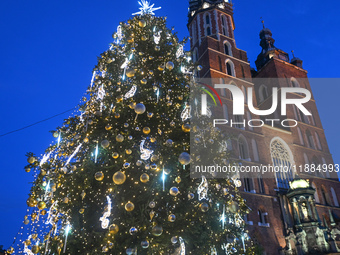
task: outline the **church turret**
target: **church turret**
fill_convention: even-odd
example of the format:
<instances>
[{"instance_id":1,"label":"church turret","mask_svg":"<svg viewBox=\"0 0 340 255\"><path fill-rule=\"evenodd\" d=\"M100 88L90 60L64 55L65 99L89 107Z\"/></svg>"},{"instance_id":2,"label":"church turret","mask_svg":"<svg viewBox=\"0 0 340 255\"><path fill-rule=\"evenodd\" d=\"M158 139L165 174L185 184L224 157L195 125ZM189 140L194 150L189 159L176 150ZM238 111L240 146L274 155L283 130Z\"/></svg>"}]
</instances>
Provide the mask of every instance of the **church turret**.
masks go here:
<instances>
[{"instance_id":1,"label":"church turret","mask_svg":"<svg viewBox=\"0 0 340 255\"><path fill-rule=\"evenodd\" d=\"M303 68L303 61L300 59L296 57L295 58L294 51L292 51L293 57L293 58L290 63L298 67Z\"/></svg>"},{"instance_id":2,"label":"church turret","mask_svg":"<svg viewBox=\"0 0 340 255\"><path fill-rule=\"evenodd\" d=\"M259 35L261 40L260 43L261 48L262 46L262 50L261 52L258 56L256 61L255 62L256 65L258 70L259 70L269 61L273 58L278 58L285 61L289 62L289 55L285 52L275 47L275 40L272 36L272 34L271 30L267 28L263 25L263 29L261 30Z\"/></svg>"}]
</instances>

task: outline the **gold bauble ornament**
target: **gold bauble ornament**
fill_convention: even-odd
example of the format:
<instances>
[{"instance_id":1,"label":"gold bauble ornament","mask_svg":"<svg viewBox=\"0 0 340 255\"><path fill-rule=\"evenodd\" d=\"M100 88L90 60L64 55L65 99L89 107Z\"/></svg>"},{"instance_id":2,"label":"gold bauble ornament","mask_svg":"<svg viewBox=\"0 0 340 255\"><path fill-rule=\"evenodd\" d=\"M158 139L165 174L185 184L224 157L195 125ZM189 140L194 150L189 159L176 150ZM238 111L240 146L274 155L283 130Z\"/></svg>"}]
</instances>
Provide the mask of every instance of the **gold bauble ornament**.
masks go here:
<instances>
[{"instance_id":1,"label":"gold bauble ornament","mask_svg":"<svg viewBox=\"0 0 340 255\"><path fill-rule=\"evenodd\" d=\"M119 113L115 113L114 116L116 119L120 118L120 114Z\"/></svg>"},{"instance_id":2,"label":"gold bauble ornament","mask_svg":"<svg viewBox=\"0 0 340 255\"><path fill-rule=\"evenodd\" d=\"M84 209L83 208L79 210L79 213L82 214L84 213Z\"/></svg>"},{"instance_id":3,"label":"gold bauble ornament","mask_svg":"<svg viewBox=\"0 0 340 255\"><path fill-rule=\"evenodd\" d=\"M111 124L107 124L105 127L106 130L111 130L112 129L112 125Z\"/></svg>"},{"instance_id":4,"label":"gold bauble ornament","mask_svg":"<svg viewBox=\"0 0 340 255\"><path fill-rule=\"evenodd\" d=\"M115 160L116 159L119 157L119 153L115 152L112 154L112 156Z\"/></svg>"},{"instance_id":5,"label":"gold bauble ornament","mask_svg":"<svg viewBox=\"0 0 340 255\"><path fill-rule=\"evenodd\" d=\"M47 211L45 210L43 210L39 213L42 215L46 215Z\"/></svg>"},{"instance_id":6,"label":"gold bauble ornament","mask_svg":"<svg viewBox=\"0 0 340 255\"><path fill-rule=\"evenodd\" d=\"M151 132L150 128L148 127L144 127L143 129L143 133L147 135Z\"/></svg>"},{"instance_id":7,"label":"gold bauble ornament","mask_svg":"<svg viewBox=\"0 0 340 255\"><path fill-rule=\"evenodd\" d=\"M89 141L89 140L86 136L86 139L85 137L83 141L86 143L90 142Z\"/></svg>"},{"instance_id":8,"label":"gold bauble ornament","mask_svg":"<svg viewBox=\"0 0 340 255\"><path fill-rule=\"evenodd\" d=\"M160 71L164 71L165 68L163 64L159 66L158 69Z\"/></svg>"},{"instance_id":9,"label":"gold bauble ornament","mask_svg":"<svg viewBox=\"0 0 340 255\"><path fill-rule=\"evenodd\" d=\"M147 24L145 20L140 20L139 22L139 26L143 28L146 27Z\"/></svg>"},{"instance_id":10,"label":"gold bauble ornament","mask_svg":"<svg viewBox=\"0 0 340 255\"><path fill-rule=\"evenodd\" d=\"M132 37L128 37L127 40L128 43L133 43L134 42L134 38Z\"/></svg>"},{"instance_id":11,"label":"gold bauble ornament","mask_svg":"<svg viewBox=\"0 0 340 255\"><path fill-rule=\"evenodd\" d=\"M140 181L143 183L147 183L149 180L149 175L145 173L143 173L140 177Z\"/></svg>"},{"instance_id":12,"label":"gold bauble ornament","mask_svg":"<svg viewBox=\"0 0 340 255\"><path fill-rule=\"evenodd\" d=\"M103 140L101 143L101 146L104 148L108 148L110 144L111 143L107 140Z\"/></svg>"},{"instance_id":13,"label":"gold bauble ornament","mask_svg":"<svg viewBox=\"0 0 340 255\"><path fill-rule=\"evenodd\" d=\"M153 143L156 142L156 138L153 137L149 140Z\"/></svg>"},{"instance_id":14,"label":"gold bauble ornament","mask_svg":"<svg viewBox=\"0 0 340 255\"><path fill-rule=\"evenodd\" d=\"M126 70L126 76L130 78L134 77L136 72L135 73L135 69L131 68L130 68Z\"/></svg>"},{"instance_id":15,"label":"gold bauble ornament","mask_svg":"<svg viewBox=\"0 0 340 255\"><path fill-rule=\"evenodd\" d=\"M9 254L13 254L15 251L13 247L10 247L6 252Z\"/></svg>"},{"instance_id":16,"label":"gold bauble ornament","mask_svg":"<svg viewBox=\"0 0 340 255\"><path fill-rule=\"evenodd\" d=\"M141 40L144 41L148 40L148 37L146 35L142 35Z\"/></svg>"},{"instance_id":17,"label":"gold bauble ornament","mask_svg":"<svg viewBox=\"0 0 340 255\"><path fill-rule=\"evenodd\" d=\"M168 217L168 221L170 222L174 222L176 220L176 216L174 214L170 214Z\"/></svg>"},{"instance_id":18,"label":"gold bauble ornament","mask_svg":"<svg viewBox=\"0 0 340 255\"><path fill-rule=\"evenodd\" d=\"M171 71L172 70L174 69L174 63L170 61L166 63L166 68Z\"/></svg>"},{"instance_id":19,"label":"gold bauble ornament","mask_svg":"<svg viewBox=\"0 0 340 255\"><path fill-rule=\"evenodd\" d=\"M27 205L30 207L35 207L37 204L38 203L37 200L33 199L35 198L29 197L31 198L27 199Z\"/></svg>"},{"instance_id":20,"label":"gold bauble ornament","mask_svg":"<svg viewBox=\"0 0 340 255\"><path fill-rule=\"evenodd\" d=\"M120 96L116 98L117 103L119 103L123 101L123 97L121 96Z\"/></svg>"},{"instance_id":21,"label":"gold bauble ornament","mask_svg":"<svg viewBox=\"0 0 340 255\"><path fill-rule=\"evenodd\" d=\"M40 250L40 249L38 245L34 245L32 248L32 253L34 254L38 254Z\"/></svg>"},{"instance_id":22,"label":"gold bauble ornament","mask_svg":"<svg viewBox=\"0 0 340 255\"><path fill-rule=\"evenodd\" d=\"M59 134L57 131L53 133L53 137L56 138L58 138Z\"/></svg>"},{"instance_id":23,"label":"gold bauble ornament","mask_svg":"<svg viewBox=\"0 0 340 255\"><path fill-rule=\"evenodd\" d=\"M131 149L127 149L126 152L126 154L130 155L131 153L132 155L132 150Z\"/></svg>"},{"instance_id":24,"label":"gold bauble ornament","mask_svg":"<svg viewBox=\"0 0 340 255\"><path fill-rule=\"evenodd\" d=\"M133 211L135 207L133 203L129 201L125 204L125 210L129 212Z\"/></svg>"},{"instance_id":25,"label":"gold bauble ornament","mask_svg":"<svg viewBox=\"0 0 340 255\"><path fill-rule=\"evenodd\" d=\"M205 203L201 203L200 206L200 208L202 212L207 212L209 209L209 205L208 204L204 202Z\"/></svg>"},{"instance_id":26,"label":"gold bauble ornament","mask_svg":"<svg viewBox=\"0 0 340 255\"><path fill-rule=\"evenodd\" d=\"M151 233L153 234L151 235L158 236L162 235L163 231L163 230L162 226L157 225L153 227Z\"/></svg>"},{"instance_id":27,"label":"gold bauble ornament","mask_svg":"<svg viewBox=\"0 0 340 255\"><path fill-rule=\"evenodd\" d=\"M145 85L146 83L147 85L147 80L146 79L142 79L141 82L141 84Z\"/></svg>"},{"instance_id":28,"label":"gold bauble ornament","mask_svg":"<svg viewBox=\"0 0 340 255\"><path fill-rule=\"evenodd\" d=\"M32 156L27 159L28 163L33 164L36 160L36 158Z\"/></svg>"},{"instance_id":29,"label":"gold bauble ornament","mask_svg":"<svg viewBox=\"0 0 340 255\"><path fill-rule=\"evenodd\" d=\"M177 196L179 193L179 189L176 187L172 187L169 192L172 196Z\"/></svg>"},{"instance_id":30,"label":"gold bauble ornament","mask_svg":"<svg viewBox=\"0 0 340 255\"><path fill-rule=\"evenodd\" d=\"M155 50L158 51L160 51L160 46L155 46Z\"/></svg>"},{"instance_id":31,"label":"gold bauble ornament","mask_svg":"<svg viewBox=\"0 0 340 255\"><path fill-rule=\"evenodd\" d=\"M100 172L95 173L95 179L98 181L102 181L104 179L104 175L103 172L100 171Z\"/></svg>"},{"instance_id":32,"label":"gold bauble ornament","mask_svg":"<svg viewBox=\"0 0 340 255\"><path fill-rule=\"evenodd\" d=\"M112 224L109 226L109 230L110 234L117 234L119 232L119 228L118 225L114 224Z\"/></svg>"},{"instance_id":33,"label":"gold bauble ornament","mask_svg":"<svg viewBox=\"0 0 340 255\"><path fill-rule=\"evenodd\" d=\"M175 178L175 181L179 184L181 181L181 176L180 178L179 176Z\"/></svg>"},{"instance_id":34,"label":"gold bauble ornament","mask_svg":"<svg viewBox=\"0 0 340 255\"><path fill-rule=\"evenodd\" d=\"M113 182L117 185L122 185L126 180L126 176L124 172L119 171L117 172L113 175Z\"/></svg>"},{"instance_id":35,"label":"gold bauble ornament","mask_svg":"<svg viewBox=\"0 0 340 255\"><path fill-rule=\"evenodd\" d=\"M46 208L46 203L44 201L40 201L37 206L39 210L42 210Z\"/></svg>"},{"instance_id":36,"label":"gold bauble ornament","mask_svg":"<svg viewBox=\"0 0 340 255\"><path fill-rule=\"evenodd\" d=\"M151 158L152 163L153 162L157 162L159 160L159 156L157 155L153 155Z\"/></svg>"},{"instance_id":37,"label":"gold bauble ornament","mask_svg":"<svg viewBox=\"0 0 340 255\"><path fill-rule=\"evenodd\" d=\"M24 169L26 170L25 171L28 173L32 170L28 167Z\"/></svg>"},{"instance_id":38,"label":"gold bauble ornament","mask_svg":"<svg viewBox=\"0 0 340 255\"><path fill-rule=\"evenodd\" d=\"M124 140L124 136L120 134L119 133L116 137L116 141L119 142L123 142Z\"/></svg>"},{"instance_id":39,"label":"gold bauble ornament","mask_svg":"<svg viewBox=\"0 0 340 255\"><path fill-rule=\"evenodd\" d=\"M190 132L191 129L190 124L183 124L182 127L182 131L187 132L185 133Z\"/></svg>"},{"instance_id":40,"label":"gold bauble ornament","mask_svg":"<svg viewBox=\"0 0 340 255\"><path fill-rule=\"evenodd\" d=\"M25 242L25 243L27 246L31 245L31 240L27 239Z\"/></svg>"},{"instance_id":41,"label":"gold bauble ornament","mask_svg":"<svg viewBox=\"0 0 340 255\"><path fill-rule=\"evenodd\" d=\"M143 114L146 110L146 108L144 104L143 103L139 103L137 104L136 104L134 108L135 112L135 113L139 114Z\"/></svg>"},{"instance_id":42,"label":"gold bauble ornament","mask_svg":"<svg viewBox=\"0 0 340 255\"><path fill-rule=\"evenodd\" d=\"M63 202L64 203L68 203L69 202L69 198L68 197L64 197Z\"/></svg>"}]
</instances>

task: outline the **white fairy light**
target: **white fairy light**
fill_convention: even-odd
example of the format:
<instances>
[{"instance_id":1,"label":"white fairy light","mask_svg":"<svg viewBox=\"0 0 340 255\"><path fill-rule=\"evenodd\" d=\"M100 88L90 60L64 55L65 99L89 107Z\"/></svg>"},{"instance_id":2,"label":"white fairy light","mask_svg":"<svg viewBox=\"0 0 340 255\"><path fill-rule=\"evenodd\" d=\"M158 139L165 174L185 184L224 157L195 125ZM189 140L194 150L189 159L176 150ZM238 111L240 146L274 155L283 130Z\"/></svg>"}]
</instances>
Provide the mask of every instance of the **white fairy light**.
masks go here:
<instances>
[{"instance_id":1,"label":"white fairy light","mask_svg":"<svg viewBox=\"0 0 340 255\"><path fill-rule=\"evenodd\" d=\"M64 236L65 234L65 239L64 248L63 252L65 253L66 251L67 241L68 235L71 229L71 227L69 223L68 223L65 229Z\"/></svg>"},{"instance_id":2,"label":"white fairy light","mask_svg":"<svg viewBox=\"0 0 340 255\"><path fill-rule=\"evenodd\" d=\"M158 87L156 92L157 98L157 104L159 100L160 91Z\"/></svg>"},{"instance_id":3,"label":"white fairy light","mask_svg":"<svg viewBox=\"0 0 340 255\"><path fill-rule=\"evenodd\" d=\"M145 140L142 140L142 141L140 145L141 159L146 160L147 160L152 156L150 155L154 152L152 150L146 149L144 147Z\"/></svg>"},{"instance_id":4,"label":"white fairy light","mask_svg":"<svg viewBox=\"0 0 340 255\"><path fill-rule=\"evenodd\" d=\"M47 221L46 219L45 224L52 224L56 215L54 210L56 210L57 205L57 201L55 201L50 208L50 210L48 212Z\"/></svg>"},{"instance_id":5,"label":"white fairy light","mask_svg":"<svg viewBox=\"0 0 340 255\"><path fill-rule=\"evenodd\" d=\"M82 143L78 145L76 149L71 155L67 161L65 165L66 167L72 159L78 152L80 148L82 145Z\"/></svg>"},{"instance_id":6,"label":"white fairy light","mask_svg":"<svg viewBox=\"0 0 340 255\"><path fill-rule=\"evenodd\" d=\"M180 245L181 248L180 255L185 255L185 243L182 237L179 237Z\"/></svg>"},{"instance_id":7,"label":"white fairy light","mask_svg":"<svg viewBox=\"0 0 340 255\"><path fill-rule=\"evenodd\" d=\"M184 48L182 44L181 43L176 53L176 58L179 58L183 56L184 54Z\"/></svg>"},{"instance_id":8,"label":"white fairy light","mask_svg":"<svg viewBox=\"0 0 340 255\"><path fill-rule=\"evenodd\" d=\"M41 167L44 163L46 163L50 156L52 152L51 150L48 154L45 154L40 162L39 166Z\"/></svg>"},{"instance_id":9,"label":"white fairy light","mask_svg":"<svg viewBox=\"0 0 340 255\"><path fill-rule=\"evenodd\" d=\"M96 71L93 71L93 73L91 81L91 85L90 85L92 89L94 81L96 75Z\"/></svg>"},{"instance_id":10,"label":"white fairy light","mask_svg":"<svg viewBox=\"0 0 340 255\"><path fill-rule=\"evenodd\" d=\"M122 64L121 69L124 69L123 80L125 80L126 72L128 66L130 62L133 57L133 54L129 54L131 55L127 58L126 58L124 63Z\"/></svg>"},{"instance_id":11,"label":"white fairy light","mask_svg":"<svg viewBox=\"0 0 340 255\"><path fill-rule=\"evenodd\" d=\"M138 2L141 7L139 8L140 12L133 13L132 15L144 15L148 14L155 15L154 11L161 9L161 7L158 7L154 8L154 4L150 5L150 2L146 0L142 0Z\"/></svg>"},{"instance_id":12,"label":"white fairy light","mask_svg":"<svg viewBox=\"0 0 340 255\"><path fill-rule=\"evenodd\" d=\"M124 96L124 99L126 99L130 98L134 96L137 90L137 86L135 85L133 85L131 89L130 88L130 92L129 90Z\"/></svg>"},{"instance_id":13,"label":"white fairy light","mask_svg":"<svg viewBox=\"0 0 340 255\"><path fill-rule=\"evenodd\" d=\"M165 191L165 179L166 177L165 172L163 167L162 177L163 187L163 191Z\"/></svg>"},{"instance_id":14,"label":"white fairy light","mask_svg":"<svg viewBox=\"0 0 340 255\"><path fill-rule=\"evenodd\" d=\"M188 104L187 104L181 114L181 118L183 122L184 121L192 117L191 114L191 106Z\"/></svg>"},{"instance_id":15,"label":"white fairy light","mask_svg":"<svg viewBox=\"0 0 340 255\"><path fill-rule=\"evenodd\" d=\"M225 211L225 203L223 206L223 212L221 217L220 220L222 223L222 229L226 228L225 227L226 220Z\"/></svg>"},{"instance_id":16,"label":"white fairy light","mask_svg":"<svg viewBox=\"0 0 340 255\"><path fill-rule=\"evenodd\" d=\"M61 132L59 132L58 138L57 143L58 141L58 147L59 147L61 139Z\"/></svg>"},{"instance_id":17,"label":"white fairy light","mask_svg":"<svg viewBox=\"0 0 340 255\"><path fill-rule=\"evenodd\" d=\"M98 141L97 143L95 153L95 163L97 163L98 149Z\"/></svg>"},{"instance_id":18,"label":"white fairy light","mask_svg":"<svg viewBox=\"0 0 340 255\"><path fill-rule=\"evenodd\" d=\"M204 199L208 199L208 182L205 176L202 176L202 181L200 185L198 186L198 190L197 190L199 201L203 200Z\"/></svg>"},{"instance_id":19,"label":"white fairy light","mask_svg":"<svg viewBox=\"0 0 340 255\"><path fill-rule=\"evenodd\" d=\"M103 229L107 229L109 225L109 220L108 218L111 214L112 204L111 200L109 196L107 196L108 206L107 210L105 211L103 215L100 219L100 220L102 223L101 222L101 226Z\"/></svg>"}]
</instances>

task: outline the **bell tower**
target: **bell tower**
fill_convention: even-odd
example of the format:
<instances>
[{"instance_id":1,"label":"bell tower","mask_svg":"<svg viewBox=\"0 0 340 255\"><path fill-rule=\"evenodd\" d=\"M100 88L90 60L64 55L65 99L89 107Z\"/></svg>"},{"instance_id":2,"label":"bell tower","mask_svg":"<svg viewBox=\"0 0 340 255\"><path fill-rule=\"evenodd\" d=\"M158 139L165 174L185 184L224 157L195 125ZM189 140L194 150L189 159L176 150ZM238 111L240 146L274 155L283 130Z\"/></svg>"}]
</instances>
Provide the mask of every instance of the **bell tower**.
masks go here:
<instances>
[{"instance_id":1,"label":"bell tower","mask_svg":"<svg viewBox=\"0 0 340 255\"><path fill-rule=\"evenodd\" d=\"M191 48L194 62L204 63L203 68L199 74L200 78L219 78L224 77L251 78L250 66L247 60L246 52L239 49L236 46L234 35L235 24L233 14L233 8L232 3L228 0L190 0L189 4L188 23L188 27L191 39Z\"/></svg>"}]
</instances>

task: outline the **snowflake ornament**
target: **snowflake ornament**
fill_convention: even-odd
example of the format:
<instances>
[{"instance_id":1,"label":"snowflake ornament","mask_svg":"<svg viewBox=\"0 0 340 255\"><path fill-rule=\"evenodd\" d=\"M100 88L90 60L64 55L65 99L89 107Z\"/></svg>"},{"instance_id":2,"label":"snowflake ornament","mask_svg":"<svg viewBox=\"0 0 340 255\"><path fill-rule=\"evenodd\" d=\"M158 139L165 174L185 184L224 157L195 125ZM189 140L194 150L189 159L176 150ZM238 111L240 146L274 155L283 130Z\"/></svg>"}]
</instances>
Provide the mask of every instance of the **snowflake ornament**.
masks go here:
<instances>
[{"instance_id":1,"label":"snowflake ornament","mask_svg":"<svg viewBox=\"0 0 340 255\"><path fill-rule=\"evenodd\" d=\"M134 13L131 15L144 15L148 14L155 15L154 11L161 9L161 7L154 8L154 4L150 5L150 2L146 0L140 0L142 1L138 1L138 2L141 7L139 8L140 10L140 12Z\"/></svg>"}]
</instances>

